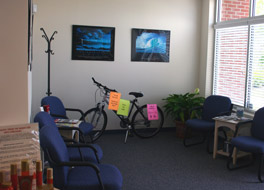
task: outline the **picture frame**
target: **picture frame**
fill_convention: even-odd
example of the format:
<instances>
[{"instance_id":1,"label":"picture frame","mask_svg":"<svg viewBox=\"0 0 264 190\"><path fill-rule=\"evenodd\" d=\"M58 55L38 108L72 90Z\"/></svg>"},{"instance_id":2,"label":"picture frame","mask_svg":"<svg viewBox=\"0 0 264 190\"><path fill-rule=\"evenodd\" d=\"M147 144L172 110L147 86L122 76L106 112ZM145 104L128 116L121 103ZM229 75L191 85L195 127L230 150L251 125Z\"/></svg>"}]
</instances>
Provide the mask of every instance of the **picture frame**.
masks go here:
<instances>
[{"instance_id":1,"label":"picture frame","mask_svg":"<svg viewBox=\"0 0 264 190\"><path fill-rule=\"evenodd\" d=\"M72 60L87 60L110 61L114 61L114 52L115 32L115 27L91 26L77 25L73 25L72 28Z\"/></svg>"},{"instance_id":2,"label":"picture frame","mask_svg":"<svg viewBox=\"0 0 264 190\"><path fill-rule=\"evenodd\" d=\"M131 61L148 62L169 62L170 40L170 30L166 30L142 29L132 28L132 35L131 56Z\"/></svg>"}]
</instances>

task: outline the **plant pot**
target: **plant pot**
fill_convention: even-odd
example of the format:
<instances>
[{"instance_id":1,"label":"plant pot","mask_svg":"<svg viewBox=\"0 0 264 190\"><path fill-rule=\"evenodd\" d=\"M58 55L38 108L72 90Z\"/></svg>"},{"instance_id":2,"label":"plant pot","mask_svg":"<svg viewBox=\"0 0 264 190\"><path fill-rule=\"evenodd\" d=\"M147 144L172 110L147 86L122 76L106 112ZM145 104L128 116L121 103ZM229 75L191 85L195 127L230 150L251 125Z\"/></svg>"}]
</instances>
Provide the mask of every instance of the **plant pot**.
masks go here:
<instances>
[{"instance_id":1,"label":"plant pot","mask_svg":"<svg viewBox=\"0 0 264 190\"><path fill-rule=\"evenodd\" d=\"M186 127L185 123L180 121L175 121L176 125L176 137L182 139L184 138ZM188 139L191 135L191 131L189 130L187 134L187 137Z\"/></svg>"},{"instance_id":2,"label":"plant pot","mask_svg":"<svg viewBox=\"0 0 264 190\"><path fill-rule=\"evenodd\" d=\"M185 130L186 130L186 126L184 122L179 121L175 121L176 125L176 137L182 139L184 138Z\"/></svg>"}]
</instances>

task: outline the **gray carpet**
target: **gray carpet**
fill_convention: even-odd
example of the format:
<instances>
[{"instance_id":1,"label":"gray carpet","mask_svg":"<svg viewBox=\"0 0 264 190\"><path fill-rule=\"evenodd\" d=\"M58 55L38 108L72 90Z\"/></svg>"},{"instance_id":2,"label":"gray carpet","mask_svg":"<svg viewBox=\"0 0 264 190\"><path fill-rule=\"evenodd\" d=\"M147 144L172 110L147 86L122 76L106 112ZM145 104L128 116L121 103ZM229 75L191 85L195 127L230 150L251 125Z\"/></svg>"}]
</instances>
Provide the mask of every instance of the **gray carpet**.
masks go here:
<instances>
[{"instance_id":1,"label":"gray carpet","mask_svg":"<svg viewBox=\"0 0 264 190\"><path fill-rule=\"evenodd\" d=\"M195 146L187 148L184 147L181 139L176 139L174 131L163 131L155 137L148 139L141 139L135 136L128 138L127 144L124 144L124 133L109 134L105 134L96 142L103 148L104 156L102 162L115 165L119 168L123 176L123 190L178 190L191 189L214 190L237 190L235 189L244 190L264 190L264 184L259 183L257 177L257 164L253 165L249 167L233 171L228 171L226 167L226 157L219 156L215 161L212 157L212 154L208 154L206 151L205 144Z\"/></svg>"}]
</instances>

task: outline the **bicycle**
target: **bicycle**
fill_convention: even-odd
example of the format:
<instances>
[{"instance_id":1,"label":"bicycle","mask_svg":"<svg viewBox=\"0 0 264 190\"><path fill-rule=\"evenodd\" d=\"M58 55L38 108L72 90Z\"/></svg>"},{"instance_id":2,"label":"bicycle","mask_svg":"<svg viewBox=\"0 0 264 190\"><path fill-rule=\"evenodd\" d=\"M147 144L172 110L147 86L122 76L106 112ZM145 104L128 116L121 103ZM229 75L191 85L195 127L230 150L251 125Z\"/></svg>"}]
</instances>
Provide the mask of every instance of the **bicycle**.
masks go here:
<instances>
[{"instance_id":1,"label":"bicycle","mask_svg":"<svg viewBox=\"0 0 264 190\"><path fill-rule=\"evenodd\" d=\"M154 136L158 134L161 129L163 125L164 120L164 116L162 111L157 105L158 116L158 120L148 120L147 109L147 105L140 106L137 99L143 97L143 93L139 92L129 92L129 94L135 97L130 101L131 105L129 111L128 116L118 115L116 111L112 110L117 116L120 120L120 128L127 128L126 132L125 139L124 143L126 143L128 135L133 133L137 136L141 138L149 138ZM94 127L94 128L90 136L93 143L100 138L104 132L106 128L107 124L107 115L105 111L105 106L109 104L109 98L110 92L118 92L114 89L111 89L105 86L98 82L92 77L93 82L98 88L95 93L95 98L97 93L99 89L102 100L97 103L95 107L89 110L84 113L84 117L85 121L91 123ZM133 113L134 108L137 109Z\"/></svg>"}]
</instances>

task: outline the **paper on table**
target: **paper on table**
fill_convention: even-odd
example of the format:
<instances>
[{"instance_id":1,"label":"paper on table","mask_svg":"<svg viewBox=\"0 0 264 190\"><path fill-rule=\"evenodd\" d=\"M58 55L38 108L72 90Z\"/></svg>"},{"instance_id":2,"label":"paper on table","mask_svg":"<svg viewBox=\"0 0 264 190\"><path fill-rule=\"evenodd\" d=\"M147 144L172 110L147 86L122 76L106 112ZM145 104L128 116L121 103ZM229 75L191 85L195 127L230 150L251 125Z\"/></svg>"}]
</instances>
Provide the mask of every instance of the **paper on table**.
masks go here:
<instances>
[{"instance_id":1,"label":"paper on table","mask_svg":"<svg viewBox=\"0 0 264 190\"><path fill-rule=\"evenodd\" d=\"M76 119L55 119L55 123L63 123L76 124L80 121Z\"/></svg>"}]
</instances>

